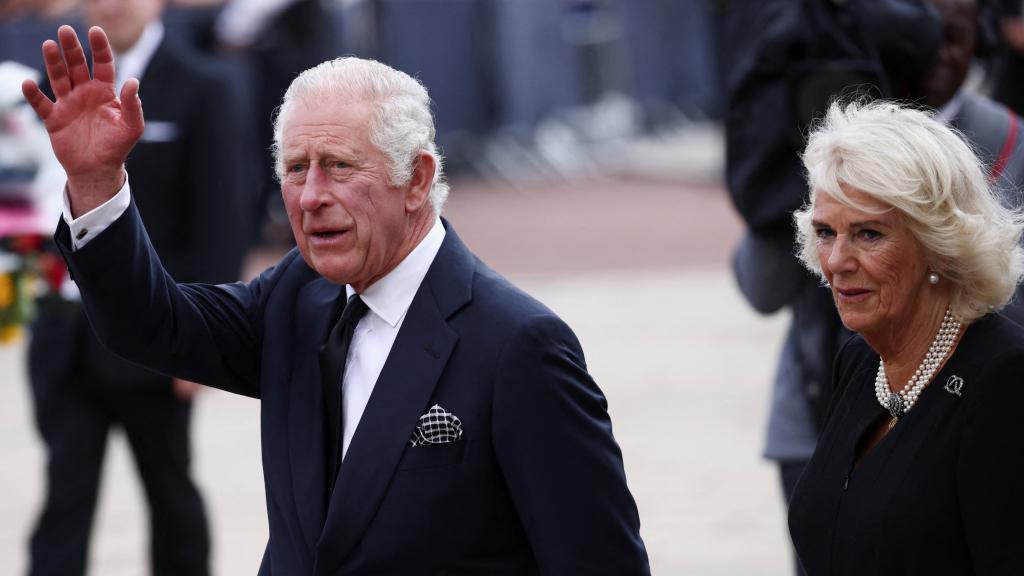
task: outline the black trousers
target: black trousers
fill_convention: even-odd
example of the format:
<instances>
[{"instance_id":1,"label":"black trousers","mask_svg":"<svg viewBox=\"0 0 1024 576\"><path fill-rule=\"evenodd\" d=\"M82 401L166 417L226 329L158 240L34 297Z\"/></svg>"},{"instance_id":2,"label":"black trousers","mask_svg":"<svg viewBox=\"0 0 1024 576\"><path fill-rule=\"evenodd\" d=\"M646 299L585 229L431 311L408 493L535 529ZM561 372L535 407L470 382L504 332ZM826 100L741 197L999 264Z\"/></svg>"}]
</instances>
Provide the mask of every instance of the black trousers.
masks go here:
<instances>
[{"instance_id":1,"label":"black trousers","mask_svg":"<svg viewBox=\"0 0 1024 576\"><path fill-rule=\"evenodd\" d=\"M41 319L44 325L35 330L29 352L29 371L35 405L36 424L47 449L47 485L45 502L30 539L30 576L83 575L86 571L91 528L93 522L108 434L113 427L122 428L129 442L150 509L150 553L153 575L206 576L209 572L209 538L206 515L199 492L190 475L191 452L189 438L191 403L174 397L169 379L161 378L165 385L153 386L152 374L140 387L111 386L106 382L98 381L91 366L99 355L106 353L93 346L76 347L90 355L92 361L61 361L62 346L71 344L66 339L83 337L80 326L74 329L66 318ZM53 331L55 321L62 322L65 330Z\"/></svg>"}]
</instances>

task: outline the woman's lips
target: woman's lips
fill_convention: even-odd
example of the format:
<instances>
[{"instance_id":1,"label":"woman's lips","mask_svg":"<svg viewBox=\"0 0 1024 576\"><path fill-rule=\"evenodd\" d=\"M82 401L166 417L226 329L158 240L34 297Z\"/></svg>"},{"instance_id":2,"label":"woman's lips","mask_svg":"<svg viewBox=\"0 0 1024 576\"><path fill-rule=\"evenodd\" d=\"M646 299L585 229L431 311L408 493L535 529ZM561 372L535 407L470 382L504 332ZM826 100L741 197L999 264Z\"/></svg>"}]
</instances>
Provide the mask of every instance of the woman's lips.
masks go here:
<instances>
[{"instance_id":1,"label":"woman's lips","mask_svg":"<svg viewBox=\"0 0 1024 576\"><path fill-rule=\"evenodd\" d=\"M862 288L839 288L835 291L838 299L844 302L853 303L860 302L868 298L872 291Z\"/></svg>"}]
</instances>

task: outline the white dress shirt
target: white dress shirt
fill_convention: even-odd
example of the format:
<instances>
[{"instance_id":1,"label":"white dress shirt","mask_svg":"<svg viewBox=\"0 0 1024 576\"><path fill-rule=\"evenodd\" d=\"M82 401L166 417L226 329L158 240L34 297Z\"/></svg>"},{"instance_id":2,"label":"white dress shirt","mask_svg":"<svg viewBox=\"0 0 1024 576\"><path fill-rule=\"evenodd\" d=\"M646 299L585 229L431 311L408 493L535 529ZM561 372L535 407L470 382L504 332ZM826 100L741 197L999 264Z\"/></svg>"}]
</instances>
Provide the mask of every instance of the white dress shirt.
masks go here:
<instances>
[{"instance_id":1,"label":"white dress shirt","mask_svg":"<svg viewBox=\"0 0 1024 576\"><path fill-rule=\"evenodd\" d=\"M360 296L369 309L356 327L346 360L342 391L343 401L342 425L343 429L342 456L343 460L380 373L386 361L412 301L443 242L446 233L440 219L436 217L431 230L403 261L390 272L366 289ZM73 251L80 249L117 219L128 208L130 201L130 190L127 182L113 198L102 205L76 219L71 219L69 202L66 189L64 196L64 218L71 231ZM346 286L346 298L356 293L351 286Z\"/></svg>"},{"instance_id":2,"label":"white dress shirt","mask_svg":"<svg viewBox=\"0 0 1024 576\"><path fill-rule=\"evenodd\" d=\"M342 392L343 399L342 430L342 462L371 394L414 297L420 286L441 245L445 235L445 230L439 218L435 218L434 224L426 236L399 265L359 295L370 309L356 327L346 361ZM351 286L346 286L346 297L356 293Z\"/></svg>"},{"instance_id":3,"label":"white dress shirt","mask_svg":"<svg viewBox=\"0 0 1024 576\"><path fill-rule=\"evenodd\" d=\"M65 185L63 196L63 218L69 227L72 241L72 249L76 251L82 248L92 239L108 227L121 216L130 204L130 190L127 177L125 183L116 195L103 204L80 216L76 219L72 217L68 192Z\"/></svg>"},{"instance_id":4,"label":"white dress shirt","mask_svg":"<svg viewBox=\"0 0 1024 576\"><path fill-rule=\"evenodd\" d=\"M116 87L118 95L125 81L130 78L141 78L145 71L153 55L164 38L165 31L162 22L158 19L147 25L140 37L130 49L120 54L114 52L114 61L116 68Z\"/></svg>"},{"instance_id":5,"label":"white dress shirt","mask_svg":"<svg viewBox=\"0 0 1024 576\"><path fill-rule=\"evenodd\" d=\"M959 89L949 101L936 111L934 119L944 124L949 124L959 113L963 105L963 89Z\"/></svg>"}]
</instances>

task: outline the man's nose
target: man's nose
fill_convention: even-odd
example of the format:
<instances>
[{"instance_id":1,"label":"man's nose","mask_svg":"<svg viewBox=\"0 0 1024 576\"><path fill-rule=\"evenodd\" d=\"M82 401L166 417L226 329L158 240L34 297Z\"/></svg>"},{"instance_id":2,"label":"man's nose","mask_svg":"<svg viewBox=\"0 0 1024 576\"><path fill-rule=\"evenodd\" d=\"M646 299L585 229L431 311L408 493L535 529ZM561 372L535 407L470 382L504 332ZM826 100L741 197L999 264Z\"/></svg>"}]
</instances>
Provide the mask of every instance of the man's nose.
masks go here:
<instances>
[{"instance_id":1,"label":"man's nose","mask_svg":"<svg viewBox=\"0 0 1024 576\"><path fill-rule=\"evenodd\" d=\"M304 211L313 211L330 202L329 188L327 185L326 173L315 163L311 163L307 172L300 196L300 208Z\"/></svg>"}]
</instances>

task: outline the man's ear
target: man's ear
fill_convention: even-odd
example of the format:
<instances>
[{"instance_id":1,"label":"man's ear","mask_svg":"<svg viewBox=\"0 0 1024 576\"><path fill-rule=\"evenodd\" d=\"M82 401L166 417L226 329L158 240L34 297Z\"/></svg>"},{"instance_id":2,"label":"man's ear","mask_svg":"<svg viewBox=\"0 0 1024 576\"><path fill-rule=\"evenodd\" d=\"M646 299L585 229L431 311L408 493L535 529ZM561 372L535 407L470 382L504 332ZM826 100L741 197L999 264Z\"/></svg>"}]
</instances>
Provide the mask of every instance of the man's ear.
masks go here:
<instances>
[{"instance_id":1,"label":"man's ear","mask_svg":"<svg viewBox=\"0 0 1024 576\"><path fill-rule=\"evenodd\" d=\"M436 168L436 162L432 155L422 151L414 161L413 171L406 189L406 212L413 213L419 211L428 200Z\"/></svg>"}]
</instances>

